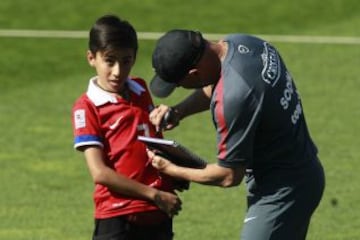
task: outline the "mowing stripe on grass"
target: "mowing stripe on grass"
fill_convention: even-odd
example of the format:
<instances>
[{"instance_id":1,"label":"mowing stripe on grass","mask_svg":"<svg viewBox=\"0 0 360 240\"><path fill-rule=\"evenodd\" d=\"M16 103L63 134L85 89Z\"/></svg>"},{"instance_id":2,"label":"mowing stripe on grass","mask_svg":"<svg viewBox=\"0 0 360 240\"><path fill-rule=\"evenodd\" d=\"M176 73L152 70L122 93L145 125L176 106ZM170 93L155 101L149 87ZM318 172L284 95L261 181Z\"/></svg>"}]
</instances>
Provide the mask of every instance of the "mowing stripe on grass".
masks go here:
<instances>
[{"instance_id":1,"label":"mowing stripe on grass","mask_svg":"<svg viewBox=\"0 0 360 240\"><path fill-rule=\"evenodd\" d=\"M277 42L300 43L308 43L331 44L360 44L360 37L340 36L310 36L288 35L270 35L254 34L257 36L267 40L271 42ZM36 38L88 38L88 31L75 31L53 30L30 30L20 29L16 30L10 29L0 29L0 37L13 37ZM163 33L155 32L138 32L138 38L141 40L155 40L159 38ZM216 40L220 39L226 35L224 34L203 33L205 37L210 40Z\"/></svg>"}]
</instances>

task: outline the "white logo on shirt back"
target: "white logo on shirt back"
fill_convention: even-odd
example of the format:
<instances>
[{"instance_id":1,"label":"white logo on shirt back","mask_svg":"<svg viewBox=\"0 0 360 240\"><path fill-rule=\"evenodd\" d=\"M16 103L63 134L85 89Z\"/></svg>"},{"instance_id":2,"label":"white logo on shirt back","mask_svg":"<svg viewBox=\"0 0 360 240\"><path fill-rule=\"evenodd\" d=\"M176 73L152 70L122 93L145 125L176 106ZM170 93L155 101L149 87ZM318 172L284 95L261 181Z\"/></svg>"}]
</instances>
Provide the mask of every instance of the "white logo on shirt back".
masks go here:
<instances>
[{"instance_id":1,"label":"white logo on shirt back","mask_svg":"<svg viewBox=\"0 0 360 240\"><path fill-rule=\"evenodd\" d=\"M264 66L262 72L262 79L273 87L275 86L281 75L281 67L280 58L275 48L266 42L264 42L264 51L261 56L263 61Z\"/></svg>"},{"instance_id":2,"label":"white logo on shirt back","mask_svg":"<svg viewBox=\"0 0 360 240\"><path fill-rule=\"evenodd\" d=\"M79 109L74 112L74 117L75 129L84 128L86 125L85 110L83 109Z\"/></svg>"},{"instance_id":3,"label":"white logo on shirt back","mask_svg":"<svg viewBox=\"0 0 360 240\"><path fill-rule=\"evenodd\" d=\"M248 47L244 45L240 45L242 44L238 45L238 49L239 53L244 54L251 52L250 51Z\"/></svg>"}]
</instances>

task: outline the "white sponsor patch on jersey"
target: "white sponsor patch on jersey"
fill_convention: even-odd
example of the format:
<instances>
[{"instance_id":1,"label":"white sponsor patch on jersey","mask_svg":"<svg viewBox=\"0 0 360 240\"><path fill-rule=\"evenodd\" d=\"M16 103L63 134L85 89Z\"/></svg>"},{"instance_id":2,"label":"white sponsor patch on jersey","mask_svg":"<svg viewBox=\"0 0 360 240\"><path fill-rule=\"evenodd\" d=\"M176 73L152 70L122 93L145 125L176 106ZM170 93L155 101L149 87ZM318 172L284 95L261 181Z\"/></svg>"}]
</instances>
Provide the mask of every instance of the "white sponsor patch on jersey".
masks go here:
<instances>
[{"instance_id":1,"label":"white sponsor patch on jersey","mask_svg":"<svg viewBox=\"0 0 360 240\"><path fill-rule=\"evenodd\" d=\"M84 109L79 109L74 112L74 119L75 127L76 129L83 128L86 126L85 111Z\"/></svg>"},{"instance_id":2,"label":"white sponsor patch on jersey","mask_svg":"<svg viewBox=\"0 0 360 240\"><path fill-rule=\"evenodd\" d=\"M281 64L280 57L276 49L272 46L266 42L264 42L264 49L262 54L261 55L263 62L262 79L267 83L274 87L278 81L281 75Z\"/></svg>"}]
</instances>

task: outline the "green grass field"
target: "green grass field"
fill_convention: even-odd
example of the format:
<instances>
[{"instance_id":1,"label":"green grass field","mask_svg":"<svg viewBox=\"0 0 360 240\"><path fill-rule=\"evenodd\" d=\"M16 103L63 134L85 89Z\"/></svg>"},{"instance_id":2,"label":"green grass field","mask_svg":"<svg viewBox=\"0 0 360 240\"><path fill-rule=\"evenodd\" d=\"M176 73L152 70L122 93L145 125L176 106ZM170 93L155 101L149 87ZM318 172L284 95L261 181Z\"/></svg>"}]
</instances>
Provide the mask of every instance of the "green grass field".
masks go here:
<instances>
[{"instance_id":1,"label":"green grass field","mask_svg":"<svg viewBox=\"0 0 360 240\"><path fill-rule=\"evenodd\" d=\"M88 80L94 73L85 60L87 39L15 38L0 38L1 53L0 62L0 124L1 128L0 149L0 239L13 240L81 240L90 239L93 227L92 183L81 155L73 150L73 140L70 122L70 110L75 99L86 90ZM299 2L280 0L269 2L265 0L216 2L203 0L195 1L154 0L130 1L68 1L40 0L32 2L21 0L1 0L0 5L0 29L88 30L96 18L105 13L116 13L132 22L139 32L161 32L173 28L192 28L211 33L245 32L254 34L291 35L347 36L360 37L360 5L357 0L329 0L319 1L305 0ZM308 240L351 240L360 239L360 211L358 205L360 201L360 165L359 161L360 105L358 94L360 87L360 45L293 43L273 42L279 48L295 80L302 97L306 116L313 137L318 145L321 158L326 170L327 184L323 200L313 218L308 235ZM175 220L176 240L238 239L245 210L245 186L228 189L215 188L192 184L190 191L180 193L183 203L183 210ZM166 133L167 137L177 139L211 162L215 161L215 133L208 112L185 120L177 130ZM137 64L132 73L149 80L152 75L150 57L155 41L141 40ZM164 100L154 98L155 102L175 103L186 95L187 91L178 91L171 98Z\"/></svg>"}]
</instances>

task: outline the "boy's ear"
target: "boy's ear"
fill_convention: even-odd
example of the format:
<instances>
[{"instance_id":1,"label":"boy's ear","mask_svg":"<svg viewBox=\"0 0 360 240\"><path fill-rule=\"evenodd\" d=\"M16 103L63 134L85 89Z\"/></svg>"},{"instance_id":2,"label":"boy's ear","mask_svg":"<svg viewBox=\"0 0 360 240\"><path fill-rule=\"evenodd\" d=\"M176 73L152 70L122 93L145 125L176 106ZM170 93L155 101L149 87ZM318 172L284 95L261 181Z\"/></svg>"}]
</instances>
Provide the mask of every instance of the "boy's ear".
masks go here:
<instances>
[{"instance_id":1,"label":"boy's ear","mask_svg":"<svg viewBox=\"0 0 360 240\"><path fill-rule=\"evenodd\" d=\"M94 67L95 65L95 60L96 56L89 50L87 52L87 59L90 66Z\"/></svg>"}]
</instances>

